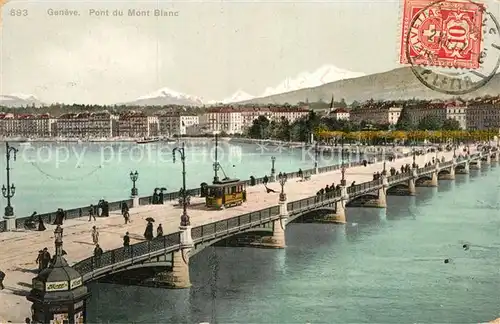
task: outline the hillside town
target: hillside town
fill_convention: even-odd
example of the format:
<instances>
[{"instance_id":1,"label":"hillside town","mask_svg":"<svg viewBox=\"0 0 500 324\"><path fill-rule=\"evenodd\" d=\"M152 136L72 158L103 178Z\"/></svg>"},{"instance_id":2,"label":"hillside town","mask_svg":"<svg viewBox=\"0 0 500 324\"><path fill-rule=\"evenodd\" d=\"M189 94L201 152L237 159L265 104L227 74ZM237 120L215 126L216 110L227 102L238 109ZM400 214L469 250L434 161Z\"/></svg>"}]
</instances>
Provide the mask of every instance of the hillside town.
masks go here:
<instances>
[{"instance_id":1,"label":"hillside town","mask_svg":"<svg viewBox=\"0 0 500 324\"><path fill-rule=\"evenodd\" d=\"M147 113L139 108L117 112L105 110L93 112L86 111L65 113L58 116L52 116L47 113L36 114L18 113L0 113L0 136L7 137L39 138L92 139L128 138L145 138L161 136L200 136L220 132L230 135L246 134L257 119L262 116L271 122L277 122L285 120L290 124L306 118L312 110L308 103L303 103L293 106L288 105L246 106L228 105L205 108L198 114L181 109ZM492 97L488 96L466 101L459 98L447 101L433 100L383 101L370 100L359 104L336 108L333 102L325 109L317 109L313 111L321 117L355 124L366 123L377 125L396 126L404 113L410 124L417 125L426 118L431 117L441 120L453 120L462 130L500 129L500 96Z\"/></svg>"}]
</instances>

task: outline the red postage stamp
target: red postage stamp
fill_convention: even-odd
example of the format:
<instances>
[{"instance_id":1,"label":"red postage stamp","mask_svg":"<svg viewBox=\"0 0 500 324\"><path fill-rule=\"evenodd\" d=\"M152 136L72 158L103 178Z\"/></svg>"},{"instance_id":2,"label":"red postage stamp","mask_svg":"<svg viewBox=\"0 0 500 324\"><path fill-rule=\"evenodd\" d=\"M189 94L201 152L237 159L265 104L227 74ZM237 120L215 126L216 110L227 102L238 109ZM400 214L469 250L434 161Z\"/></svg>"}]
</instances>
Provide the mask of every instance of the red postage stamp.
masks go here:
<instances>
[{"instance_id":1,"label":"red postage stamp","mask_svg":"<svg viewBox=\"0 0 500 324\"><path fill-rule=\"evenodd\" d=\"M475 69L479 68L480 56L482 44L482 25L484 8L479 4L467 1L454 0L450 1L408 0L404 0L400 53L400 63L424 66L437 66L441 67Z\"/></svg>"}]
</instances>

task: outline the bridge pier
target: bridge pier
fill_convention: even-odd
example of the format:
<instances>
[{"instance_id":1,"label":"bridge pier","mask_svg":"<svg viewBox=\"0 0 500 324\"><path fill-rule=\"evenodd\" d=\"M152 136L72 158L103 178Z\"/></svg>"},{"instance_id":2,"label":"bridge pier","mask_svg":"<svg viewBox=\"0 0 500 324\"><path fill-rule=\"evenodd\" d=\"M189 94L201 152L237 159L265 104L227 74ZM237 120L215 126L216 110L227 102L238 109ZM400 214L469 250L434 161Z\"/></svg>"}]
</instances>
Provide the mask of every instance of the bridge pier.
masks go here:
<instances>
[{"instance_id":1,"label":"bridge pier","mask_svg":"<svg viewBox=\"0 0 500 324\"><path fill-rule=\"evenodd\" d=\"M285 233L286 225L288 218L287 201L285 195L285 199L279 201L280 214L280 218L273 221L273 236L266 237L262 238L260 243L254 244L252 245L259 247L268 248L272 248L281 249L286 247Z\"/></svg>"},{"instance_id":2,"label":"bridge pier","mask_svg":"<svg viewBox=\"0 0 500 324\"><path fill-rule=\"evenodd\" d=\"M491 152L488 152L487 155L486 159L486 163L487 165L491 165Z\"/></svg>"},{"instance_id":3,"label":"bridge pier","mask_svg":"<svg viewBox=\"0 0 500 324\"><path fill-rule=\"evenodd\" d=\"M479 170L481 169L481 159L477 159L475 162L475 164L470 164L470 169Z\"/></svg>"},{"instance_id":4,"label":"bridge pier","mask_svg":"<svg viewBox=\"0 0 500 324\"><path fill-rule=\"evenodd\" d=\"M493 154L493 161L496 162L500 162L499 156L499 152L497 151L496 150Z\"/></svg>"},{"instance_id":5,"label":"bridge pier","mask_svg":"<svg viewBox=\"0 0 500 324\"><path fill-rule=\"evenodd\" d=\"M136 208L140 206L139 201L139 196L135 195L136 196L131 196L132 200L132 208Z\"/></svg>"},{"instance_id":6,"label":"bridge pier","mask_svg":"<svg viewBox=\"0 0 500 324\"><path fill-rule=\"evenodd\" d=\"M335 219L334 222L336 223L345 224L346 222L346 207L345 207L348 200L347 187L345 186L341 186L341 200L335 203L335 216L334 214Z\"/></svg>"},{"instance_id":7,"label":"bridge pier","mask_svg":"<svg viewBox=\"0 0 500 324\"><path fill-rule=\"evenodd\" d=\"M413 178L409 179L408 182L408 195L412 196L416 195L416 189L415 180L418 176L417 170L416 169L412 169L412 174Z\"/></svg>"},{"instance_id":8,"label":"bridge pier","mask_svg":"<svg viewBox=\"0 0 500 324\"><path fill-rule=\"evenodd\" d=\"M456 164L453 164L450 170L450 173L448 174L443 174L441 175L440 180L455 180L455 168Z\"/></svg>"},{"instance_id":9,"label":"bridge pier","mask_svg":"<svg viewBox=\"0 0 500 324\"><path fill-rule=\"evenodd\" d=\"M389 184L386 176L384 175L382 175L382 186L378 191L378 198L377 205L374 207L381 208L386 208L387 206L387 197L386 192L389 187Z\"/></svg>"},{"instance_id":10,"label":"bridge pier","mask_svg":"<svg viewBox=\"0 0 500 324\"><path fill-rule=\"evenodd\" d=\"M430 187L438 187L438 172L437 170L433 172L431 176L431 180L429 184Z\"/></svg>"},{"instance_id":11,"label":"bridge pier","mask_svg":"<svg viewBox=\"0 0 500 324\"><path fill-rule=\"evenodd\" d=\"M189 268L189 253L194 246L191 234L191 226L180 226L180 250L173 252L172 263L172 270L159 273L156 275L155 280L163 283L174 289L182 289L191 287Z\"/></svg>"}]
</instances>

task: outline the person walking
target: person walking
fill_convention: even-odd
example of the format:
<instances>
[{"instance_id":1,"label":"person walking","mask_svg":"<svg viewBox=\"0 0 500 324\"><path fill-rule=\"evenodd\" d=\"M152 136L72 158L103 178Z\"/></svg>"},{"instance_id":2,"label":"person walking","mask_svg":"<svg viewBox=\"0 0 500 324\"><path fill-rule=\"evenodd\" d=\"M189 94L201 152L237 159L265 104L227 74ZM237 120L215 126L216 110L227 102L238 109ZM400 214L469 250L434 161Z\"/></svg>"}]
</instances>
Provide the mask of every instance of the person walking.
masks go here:
<instances>
[{"instance_id":1,"label":"person walking","mask_svg":"<svg viewBox=\"0 0 500 324\"><path fill-rule=\"evenodd\" d=\"M92 219L93 217L94 221L96 221L95 210L94 206L93 205L92 203L89 208L89 221L88 219L89 223Z\"/></svg>"},{"instance_id":2,"label":"person walking","mask_svg":"<svg viewBox=\"0 0 500 324\"><path fill-rule=\"evenodd\" d=\"M95 263L97 267L100 267L100 259L103 253L103 251L99 244L96 244L94 251Z\"/></svg>"},{"instance_id":3,"label":"person walking","mask_svg":"<svg viewBox=\"0 0 500 324\"><path fill-rule=\"evenodd\" d=\"M3 282L5 278L5 274L4 272L0 270L0 290L3 290L5 288Z\"/></svg>"},{"instance_id":4,"label":"person walking","mask_svg":"<svg viewBox=\"0 0 500 324\"><path fill-rule=\"evenodd\" d=\"M125 236L123 238L123 246L125 249L129 248L130 244L130 241L129 232L126 232Z\"/></svg>"},{"instance_id":5,"label":"person walking","mask_svg":"<svg viewBox=\"0 0 500 324\"><path fill-rule=\"evenodd\" d=\"M93 243L94 245L98 245L99 235L99 233L96 227L97 226L93 226L92 231L92 237Z\"/></svg>"},{"instance_id":6,"label":"person walking","mask_svg":"<svg viewBox=\"0 0 500 324\"><path fill-rule=\"evenodd\" d=\"M128 206L126 203L123 203L122 208L122 214L124 218L125 222L125 224L129 223L130 221L129 207Z\"/></svg>"},{"instance_id":7,"label":"person walking","mask_svg":"<svg viewBox=\"0 0 500 324\"><path fill-rule=\"evenodd\" d=\"M36 258L36 262L38 265L38 272L40 272L44 269L43 266L44 251L43 250L39 250L37 260Z\"/></svg>"},{"instance_id":8,"label":"person walking","mask_svg":"<svg viewBox=\"0 0 500 324\"><path fill-rule=\"evenodd\" d=\"M163 231L162 224L159 224L157 228L157 237L159 237L163 236Z\"/></svg>"},{"instance_id":9,"label":"person walking","mask_svg":"<svg viewBox=\"0 0 500 324\"><path fill-rule=\"evenodd\" d=\"M46 246L43 250L42 264L42 268L44 269L48 267L50 263L51 259L51 256L49 252L47 247Z\"/></svg>"}]
</instances>

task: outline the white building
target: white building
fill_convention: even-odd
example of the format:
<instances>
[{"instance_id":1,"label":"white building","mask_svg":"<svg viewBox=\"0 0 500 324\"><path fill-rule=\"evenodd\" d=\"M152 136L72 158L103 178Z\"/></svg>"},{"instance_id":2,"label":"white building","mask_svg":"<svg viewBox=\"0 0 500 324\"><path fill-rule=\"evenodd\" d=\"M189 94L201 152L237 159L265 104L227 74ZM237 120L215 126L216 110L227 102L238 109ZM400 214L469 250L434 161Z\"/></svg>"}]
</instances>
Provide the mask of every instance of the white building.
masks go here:
<instances>
[{"instance_id":1,"label":"white building","mask_svg":"<svg viewBox=\"0 0 500 324\"><path fill-rule=\"evenodd\" d=\"M350 113L346 110L342 108L337 108L339 109L335 109L331 114L331 118L332 117L337 120L349 120L350 118Z\"/></svg>"}]
</instances>

